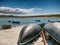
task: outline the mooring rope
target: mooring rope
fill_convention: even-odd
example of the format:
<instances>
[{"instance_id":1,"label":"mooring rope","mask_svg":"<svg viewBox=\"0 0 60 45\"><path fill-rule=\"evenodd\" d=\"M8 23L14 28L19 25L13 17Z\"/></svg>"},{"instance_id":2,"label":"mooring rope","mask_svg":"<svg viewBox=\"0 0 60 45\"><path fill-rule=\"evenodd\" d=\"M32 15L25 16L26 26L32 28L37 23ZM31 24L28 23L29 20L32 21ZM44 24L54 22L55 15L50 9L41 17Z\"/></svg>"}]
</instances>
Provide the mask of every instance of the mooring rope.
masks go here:
<instances>
[{"instance_id":1,"label":"mooring rope","mask_svg":"<svg viewBox=\"0 0 60 45\"><path fill-rule=\"evenodd\" d=\"M48 44L44 35L43 29L41 32L44 43L44 45L48 45Z\"/></svg>"}]
</instances>

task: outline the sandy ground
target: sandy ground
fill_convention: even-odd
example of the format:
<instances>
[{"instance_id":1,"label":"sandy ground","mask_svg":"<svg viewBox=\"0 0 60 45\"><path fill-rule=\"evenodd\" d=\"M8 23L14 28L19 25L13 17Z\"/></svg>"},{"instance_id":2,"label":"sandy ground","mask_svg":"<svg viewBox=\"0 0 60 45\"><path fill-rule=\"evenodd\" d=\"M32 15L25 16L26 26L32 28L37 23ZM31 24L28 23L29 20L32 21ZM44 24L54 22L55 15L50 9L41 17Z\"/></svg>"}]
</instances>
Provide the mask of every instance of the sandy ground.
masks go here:
<instances>
[{"instance_id":1,"label":"sandy ground","mask_svg":"<svg viewBox=\"0 0 60 45\"><path fill-rule=\"evenodd\" d=\"M12 27L11 29L3 30L0 31L0 45L17 45L17 43L21 29L24 27L22 26L18 26L16 27ZM40 39L36 39L38 40L33 43L35 45L43 45L43 43L41 43L41 39L43 38L38 38Z\"/></svg>"},{"instance_id":2,"label":"sandy ground","mask_svg":"<svg viewBox=\"0 0 60 45\"><path fill-rule=\"evenodd\" d=\"M20 30L21 30L23 26L16 26L18 27L14 27L10 29L5 30L1 30L0 33L0 45L17 45L18 37L19 39Z\"/></svg>"}]
</instances>

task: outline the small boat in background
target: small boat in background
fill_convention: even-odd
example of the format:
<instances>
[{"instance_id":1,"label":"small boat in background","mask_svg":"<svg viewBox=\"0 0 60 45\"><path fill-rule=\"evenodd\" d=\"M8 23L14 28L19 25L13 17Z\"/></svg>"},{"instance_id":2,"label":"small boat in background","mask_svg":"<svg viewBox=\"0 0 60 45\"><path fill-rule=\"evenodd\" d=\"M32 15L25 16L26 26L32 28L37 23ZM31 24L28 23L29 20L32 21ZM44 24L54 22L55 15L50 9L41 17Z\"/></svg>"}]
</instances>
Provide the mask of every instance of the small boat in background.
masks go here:
<instances>
[{"instance_id":1,"label":"small boat in background","mask_svg":"<svg viewBox=\"0 0 60 45\"><path fill-rule=\"evenodd\" d=\"M21 22L17 21L12 21L12 23L19 24Z\"/></svg>"},{"instance_id":2,"label":"small boat in background","mask_svg":"<svg viewBox=\"0 0 60 45\"><path fill-rule=\"evenodd\" d=\"M36 22L40 22L40 20L35 20Z\"/></svg>"},{"instance_id":3,"label":"small boat in background","mask_svg":"<svg viewBox=\"0 0 60 45\"><path fill-rule=\"evenodd\" d=\"M48 20L48 22L53 23L55 21L51 20Z\"/></svg>"},{"instance_id":4,"label":"small boat in background","mask_svg":"<svg viewBox=\"0 0 60 45\"><path fill-rule=\"evenodd\" d=\"M40 33L39 32L41 31L41 27L37 24L31 24L24 26L21 31L20 33L18 42L21 44L25 44L25 43L29 42L38 36L39 36Z\"/></svg>"},{"instance_id":5,"label":"small boat in background","mask_svg":"<svg viewBox=\"0 0 60 45\"><path fill-rule=\"evenodd\" d=\"M55 23L50 23L45 25L44 27L44 31L48 32L50 36L54 39L59 43L60 43L60 23L58 22L53 22Z\"/></svg>"},{"instance_id":6,"label":"small boat in background","mask_svg":"<svg viewBox=\"0 0 60 45\"><path fill-rule=\"evenodd\" d=\"M2 24L2 29L8 29L12 28L12 26L8 24L4 24L3 26Z\"/></svg>"},{"instance_id":7,"label":"small boat in background","mask_svg":"<svg viewBox=\"0 0 60 45\"><path fill-rule=\"evenodd\" d=\"M9 20L8 22L10 23L12 21Z\"/></svg>"},{"instance_id":8,"label":"small boat in background","mask_svg":"<svg viewBox=\"0 0 60 45\"><path fill-rule=\"evenodd\" d=\"M48 22L52 23L56 22L60 22L60 20L55 21L57 20L48 20Z\"/></svg>"}]
</instances>

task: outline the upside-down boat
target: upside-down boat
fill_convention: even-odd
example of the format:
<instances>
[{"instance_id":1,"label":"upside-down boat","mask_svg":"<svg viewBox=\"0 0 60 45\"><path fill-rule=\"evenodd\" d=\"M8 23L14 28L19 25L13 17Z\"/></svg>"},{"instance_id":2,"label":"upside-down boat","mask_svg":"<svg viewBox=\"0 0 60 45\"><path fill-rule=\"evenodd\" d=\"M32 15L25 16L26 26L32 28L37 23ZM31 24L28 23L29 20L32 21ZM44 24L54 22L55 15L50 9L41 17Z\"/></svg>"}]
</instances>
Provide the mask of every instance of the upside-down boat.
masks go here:
<instances>
[{"instance_id":1,"label":"upside-down boat","mask_svg":"<svg viewBox=\"0 0 60 45\"><path fill-rule=\"evenodd\" d=\"M25 26L24 26L21 31L19 37L19 41L18 39L19 44L25 44L30 41L37 37L40 33L39 32L41 31L41 27L37 24L30 24Z\"/></svg>"},{"instance_id":2,"label":"upside-down boat","mask_svg":"<svg viewBox=\"0 0 60 45\"><path fill-rule=\"evenodd\" d=\"M59 43L60 43L60 23L59 22L55 22L53 23L49 23L44 26L45 31L49 33L49 35Z\"/></svg>"}]
</instances>

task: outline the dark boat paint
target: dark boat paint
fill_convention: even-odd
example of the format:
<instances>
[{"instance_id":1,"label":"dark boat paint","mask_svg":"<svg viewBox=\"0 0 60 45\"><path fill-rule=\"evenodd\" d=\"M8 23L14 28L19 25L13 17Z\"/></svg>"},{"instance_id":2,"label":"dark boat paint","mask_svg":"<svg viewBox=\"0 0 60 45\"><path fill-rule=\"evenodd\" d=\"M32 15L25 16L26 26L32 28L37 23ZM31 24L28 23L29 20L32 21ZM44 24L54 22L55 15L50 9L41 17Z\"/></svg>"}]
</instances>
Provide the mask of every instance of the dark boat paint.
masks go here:
<instances>
[{"instance_id":1,"label":"dark boat paint","mask_svg":"<svg viewBox=\"0 0 60 45\"><path fill-rule=\"evenodd\" d=\"M24 26L20 33L19 40L19 42L24 44L25 43L29 42L30 41L38 36L40 31L41 31L41 27L39 25L35 24L30 24L25 26Z\"/></svg>"},{"instance_id":2,"label":"dark boat paint","mask_svg":"<svg viewBox=\"0 0 60 45\"><path fill-rule=\"evenodd\" d=\"M19 23L21 22L17 21L12 21L12 23L20 24Z\"/></svg>"},{"instance_id":3,"label":"dark boat paint","mask_svg":"<svg viewBox=\"0 0 60 45\"><path fill-rule=\"evenodd\" d=\"M60 23L58 22L54 22L56 23L50 23L45 25L44 27L45 31L47 31L50 35L50 36L56 40L56 41L60 43Z\"/></svg>"}]
</instances>

